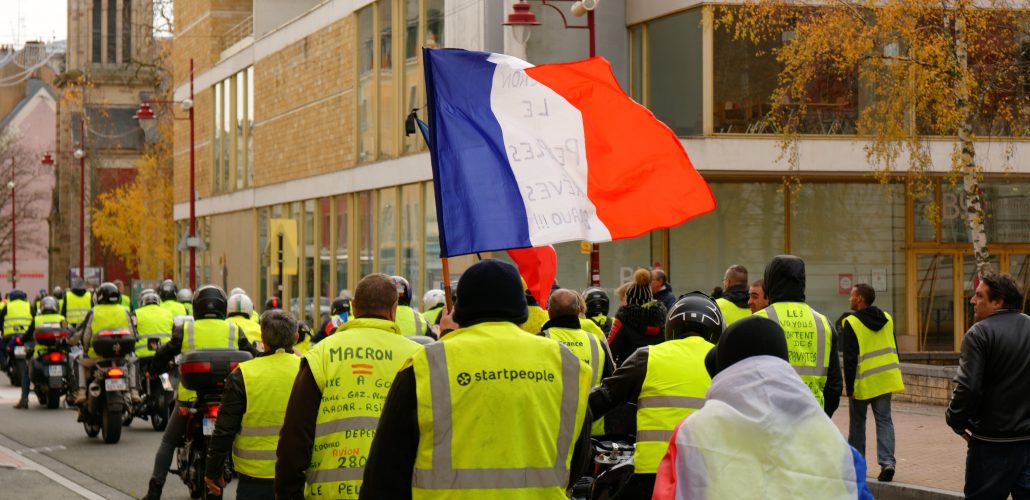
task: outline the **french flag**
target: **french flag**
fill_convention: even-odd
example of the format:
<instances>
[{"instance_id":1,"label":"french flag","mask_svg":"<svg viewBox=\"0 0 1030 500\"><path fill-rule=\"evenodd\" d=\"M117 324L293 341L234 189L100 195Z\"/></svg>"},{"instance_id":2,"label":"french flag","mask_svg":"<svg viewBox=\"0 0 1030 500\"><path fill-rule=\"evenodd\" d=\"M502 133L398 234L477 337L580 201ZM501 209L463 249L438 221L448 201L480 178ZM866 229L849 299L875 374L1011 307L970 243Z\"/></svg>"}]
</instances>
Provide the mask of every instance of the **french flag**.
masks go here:
<instances>
[{"instance_id":1,"label":"french flag","mask_svg":"<svg viewBox=\"0 0 1030 500\"><path fill-rule=\"evenodd\" d=\"M569 241L603 242L638 236L654 229L674 226L715 209L715 201L709 186L693 167L677 136L648 110L630 99L619 86L607 61L599 57L577 62L535 66L507 55L452 49L423 49L429 111L429 136L440 230L441 253L445 257L481 252L540 246Z\"/></svg>"}]
</instances>

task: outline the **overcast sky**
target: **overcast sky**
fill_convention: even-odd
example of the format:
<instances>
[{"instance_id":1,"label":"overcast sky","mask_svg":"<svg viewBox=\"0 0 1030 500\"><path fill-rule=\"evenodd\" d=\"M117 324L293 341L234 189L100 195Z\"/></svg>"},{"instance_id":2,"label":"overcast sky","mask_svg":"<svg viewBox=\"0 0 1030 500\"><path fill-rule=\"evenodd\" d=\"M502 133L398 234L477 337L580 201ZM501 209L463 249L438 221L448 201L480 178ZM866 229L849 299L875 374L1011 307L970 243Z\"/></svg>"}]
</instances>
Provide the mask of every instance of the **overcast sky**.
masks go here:
<instances>
[{"instance_id":1,"label":"overcast sky","mask_svg":"<svg viewBox=\"0 0 1030 500\"><path fill-rule=\"evenodd\" d=\"M20 47L25 41L36 40L41 40L48 42L65 39L67 26L67 0L0 0L0 44L14 44Z\"/></svg>"}]
</instances>

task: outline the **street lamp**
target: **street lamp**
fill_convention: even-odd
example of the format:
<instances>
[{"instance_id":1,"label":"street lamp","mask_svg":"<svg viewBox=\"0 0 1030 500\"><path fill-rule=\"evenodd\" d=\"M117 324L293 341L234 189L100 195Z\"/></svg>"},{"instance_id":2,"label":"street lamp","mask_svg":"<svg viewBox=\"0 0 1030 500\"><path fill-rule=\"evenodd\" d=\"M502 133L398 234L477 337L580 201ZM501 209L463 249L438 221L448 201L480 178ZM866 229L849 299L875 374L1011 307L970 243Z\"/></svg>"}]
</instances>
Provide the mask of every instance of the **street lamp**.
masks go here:
<instances>
[{"instance_id":1,"label":"street lamp","mask_svg":"<svg viewBox=\"0 0 1030 500\"><path fill-rule=\"evenodd\" d=\"M194 98L194 62L191 57L189 74L190 82L190 97L181 101L151 101L142 103L134 116L138 121L148 142L155 142L157 138L157 118L151 107L151 103L170 104L181 104L182 109L188 112L188 117L190 129L190 149L189 172L190 185L189 194L189 233L184 243L189 249L189 287L196 291L196 249L201 245L196 236L195 201L196 197L195 178L195 141ZM173 112L173 119L180 119L175 117Z\"/></svg>"},{"instance_id":2,"label":"street lamp","mask_svg":"<svg viewBox=\"0 0 1030 500\"><path fill-rule=\"evenodd\" d=\"M589 41L589 57L595 57L595 23L594 12L600 0L575 0L570 7L570 13L576 17L586 16L586 25L570 25L563 11L553 3L557 1L573 1L571 0L537 0L540 4L554 9L561 18L565 29L588 29ZM528 1L519 1L512 5L512 11L507 15L507 19L504 25L511 27L513 37L524 47L530 36L530 29L540 24L530 9ZM600 268L599 245L595 243L591 245L590 270L590 276L591 286L600 286Z\"/></svg>"},{"instance_id":3,"label":"street lamp","mask_svg":"<svg viewBox=\"0 0 1030 500\"><path fill-rule=\"evenodd\" d=\"M80 138L79 147L72 152L72 156L79 161L80 171L80 197L79 238L79 277L85 280L84 265L84 242L85 226L84 222L85 204L85 159L86 155L85 148L85 132L84 119L80 119ZM46 152L41 160L42 165L50 167L54 166L56 162L50 152Z\"/></svg>"}]
</instances>

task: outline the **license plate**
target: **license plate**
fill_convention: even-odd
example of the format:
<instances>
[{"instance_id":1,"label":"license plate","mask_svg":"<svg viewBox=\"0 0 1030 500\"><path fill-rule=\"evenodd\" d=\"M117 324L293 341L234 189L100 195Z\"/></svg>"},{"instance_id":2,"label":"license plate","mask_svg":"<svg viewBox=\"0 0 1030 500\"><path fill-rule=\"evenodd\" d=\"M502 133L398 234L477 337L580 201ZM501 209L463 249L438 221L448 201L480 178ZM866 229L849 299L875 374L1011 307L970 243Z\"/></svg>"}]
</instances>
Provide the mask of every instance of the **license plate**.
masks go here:
<instances>
[{"instance_id":1,"label":"license plate","mask_svg":"<svg viewBox=\"0 0 1030 500\"><path fill-rule=\"evenodd\" d=\"M48 376L54 376L59 377L64 375L64 367L61 365L49 365L48 368Z\"/></svg>"},{"instance_id":2,"label":"license plate","mask_svg":"<svg viewBox=\"0 0 1030 500\"><path fill-rule=\"evenodd\" d=\"M22 345L23 346L15 346L14 349L14 355L18 358L22 358L26 357L26 346Z\"/></svg>"},{"instance_id":3,"label":"license plate","mask_svg":"<svg viewBox=\"0 0 1030 500\"><path fill-rule=\"evenodd\" d=\"M202 431L204 436L212 436L215 428L215 420L204 417L202 425Z\"/></svg>"},{"instance_id":4,"label":"license plate","mask_svg":"<svg viewBox=\"0 0 1030 500\"><path fill-rule=\"evenodd\" d=\"M172 391L173 387L171 383L169 375L165 373L160 376L163 389L167 391Z\"/></svg>"},{"instance_id":5,"label":"license plate","mask_svg":"<svg viewBox=\"0 0 1030 500\"><path fill-rule=\"evenodd\" d=\"M127 384L125 378L114 378L110 379L105 379L105 389L108 391L123 391L127 390Z\"/></svg>"}]
</instances>

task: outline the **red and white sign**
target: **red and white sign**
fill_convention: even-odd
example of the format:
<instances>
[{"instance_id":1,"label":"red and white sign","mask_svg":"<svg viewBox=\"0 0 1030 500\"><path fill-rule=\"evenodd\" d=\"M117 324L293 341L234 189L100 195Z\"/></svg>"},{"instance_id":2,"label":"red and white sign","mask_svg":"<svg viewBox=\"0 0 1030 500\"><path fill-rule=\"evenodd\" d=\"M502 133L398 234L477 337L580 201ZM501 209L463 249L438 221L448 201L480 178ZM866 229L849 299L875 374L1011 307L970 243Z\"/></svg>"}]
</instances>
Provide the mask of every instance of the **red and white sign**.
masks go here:
<instances>
[{"instance_id":1,"label":"red and white sign","mask_svg":"<svg viewBox=\"0 0 1030 500\"><path fill-rule=\"evenodd\" d=\"M854 282L853 274L849 273L842 273L838 275L838 293L842 295L850 295Z\"/></svg>"}]
</instances>

